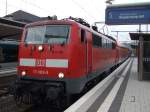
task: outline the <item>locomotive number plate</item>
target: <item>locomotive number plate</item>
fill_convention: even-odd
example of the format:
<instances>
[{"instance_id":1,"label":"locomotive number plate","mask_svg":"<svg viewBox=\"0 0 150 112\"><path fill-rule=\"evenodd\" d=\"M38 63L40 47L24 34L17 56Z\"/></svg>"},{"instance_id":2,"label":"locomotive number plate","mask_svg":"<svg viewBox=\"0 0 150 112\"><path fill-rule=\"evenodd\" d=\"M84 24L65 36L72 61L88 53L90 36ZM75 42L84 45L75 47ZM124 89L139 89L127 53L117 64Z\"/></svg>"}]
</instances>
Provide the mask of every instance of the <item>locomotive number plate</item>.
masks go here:
<instances>
[{"instance_id":1,"label":"locomotive number plate","mask_svg":"<svg viewBox=\"0 0 150 112\"><path fill-rule=\"evenodd\" d=\"M47 75L48 73L48 71L46 70L33 70L34 75L35 74L38 74L45 75L43 74Z\"/></svg>"}]
</instances>

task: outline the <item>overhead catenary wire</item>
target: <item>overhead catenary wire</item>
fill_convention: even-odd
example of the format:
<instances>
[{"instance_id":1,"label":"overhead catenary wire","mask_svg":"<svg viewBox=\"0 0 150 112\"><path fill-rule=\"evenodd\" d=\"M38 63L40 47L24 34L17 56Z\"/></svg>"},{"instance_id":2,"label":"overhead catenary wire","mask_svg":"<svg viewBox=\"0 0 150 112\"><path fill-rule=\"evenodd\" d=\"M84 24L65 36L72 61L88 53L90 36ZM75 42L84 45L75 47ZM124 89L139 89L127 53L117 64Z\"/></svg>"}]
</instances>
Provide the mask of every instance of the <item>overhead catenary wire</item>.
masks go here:
<instances>
[{"instance_id":1,"label":"overhead catenary wire","mask_svg":"<svg viewBox=\"0 0 150 112\"><path fill-rule=\"evenodd\" d=\"M51 11L47 9L43 8L40 6L34 3L27 0L21 0L21 4L22 2L25 3L27 4L25 5L29 5L33 7L38 8L38 10L45 12L47 12L49 15ZM84 8L81 4L74 0L71 0L74 4L80 8L83 12L87 14L87 16L88 16L93 19L96 19L93 15ZM17 6L10 4L8 1L7 5L13 7L18 8L16 9L21 9L21 5L19 6ZM106 27L105 24L103 28ZM4 3L3 0L2 2ZM108 33L108 28L107 31ZM5 1L5 3L6 3L6 2ZM26 7L27 9L27 6ZM104 32L104 31L103 30L103 32Z\"/></svg>"},{"instance_id":2,"label":"overhead catenary wire","mask_svg":"<svg viewBox=\"0 0 150 112\"><path fill-rule=\"evenodd\" d=\"M6 1L6 8L5 15L7 15L7 8L8 4L7 6L7 0Z\"/></svg>"},{"instance_id":3,"label":"overhead catenary wire","mask_svg":"<svg viewBox=\"0 0 150 112\"><path fill-rule=\"evenodd\" d=\"M10 6L10 7L14 7L14 8L21 8L19 6L16 6L9 3L8 3L8 1L7 1L7 9L5 9L5 14L6 14L6 10L7 10L7 13L8 13L8 6ZM6 5L6 2L5 1L1 1L2 4ZM5 7L6 8L6 6Z\"/></svg>"},{"instance_id":4,"label":"overhead catenary wire","mask_svg":"<svg viewBox=\"0 0 150 112\"><path fill-rule=\"evenodd\" d=\"M6 16L6 10L7 10L7 13L9 13L9 7L12 7L17 9L21 9L21 6L13 5L15 4L10 4L8 0L7 0L7 7L6 6L6 2L6 1L1 1L2 4L5 5L5 9L6 8L5 10L5 14ZM50 11L35 4L24 0L22 0L23 2L29 5L38 9L43 12L48 12L46 13L50 14Z\"/></svg>"},{"instance_id":5,"label":"overhead catenary wire","mask_svg":"<svg viewBox=\"0 0 150 112\"><path fill-rule=\"evenodd\" d=\"M23 2L29 5L37 8L44 11L45 12L50 13L51 11L47 9L43 8L38 5L33 3L34 2L25 1L27 0L22 0Z\"/></svg>"},{"instance_id":6,"label":"overhead catenary wire","mask_svg":"<svg viewBox=\"0 0 150 112\"><path fill-rule=\"evenodd\" d=\"M37 8L37 9L46 13L50 14L52 11L49 10L42 7L34 3L26 0L21 0L21 2L26 3L27 5L30 5L30 6ZM97 19L94 16L92 16L92 14L88 12L84 7L81 6L82 5L77 2L74 0L71 1L77 6L85 13L87 14L87 16L89 16L90 18L92 18L92 19ZM10 4L9 2L7 2L7 5L9 7L10 6L10 7L13 7L17 9L21 9L22 7L21 6L17 6L17 5ZM4 2L2 0L3 4L5 3L6 4L6 2ZM27 6L26 7L27 8ZM7 0L8 1L8 0ZM6 12L6 11L5 12ZM8 11L7 12L8 12Z\"/></svg>"},{"instance_id":7,"label":"overhead catenary wire","mask_svg":"<svg viewBox=\"0 0 150 112\"><path fill-rule=\"evenodd\" d=\"M95 19L96 19L94 16L93 17L91 13L90 13L83 7L77 2L73 0L71 0L74 4L80 8L83 12L87 14L90 18Z\"/></svg>"}]
</instances>

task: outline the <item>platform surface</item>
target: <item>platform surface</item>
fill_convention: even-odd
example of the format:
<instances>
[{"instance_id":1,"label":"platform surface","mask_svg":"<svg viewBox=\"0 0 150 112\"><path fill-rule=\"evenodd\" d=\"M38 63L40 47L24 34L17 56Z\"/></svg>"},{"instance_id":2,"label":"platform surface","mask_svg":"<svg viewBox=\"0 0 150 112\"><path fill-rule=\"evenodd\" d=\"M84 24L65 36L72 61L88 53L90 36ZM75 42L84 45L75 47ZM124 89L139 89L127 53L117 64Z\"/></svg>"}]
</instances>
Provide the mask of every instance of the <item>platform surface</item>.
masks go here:
<instances>
[{"instance_id":1,"label":"platform surface","mask_svg":"<svg viewBox=\"0 0 150 112\"><path fill-rule=\"evenodd\" d=\"M16 67L18 64L18 62L8 62L6 63L0 63L0 70L3 70L9 68L16 68Z\"/></svg>"},{"instance_id":2,"label":"platform surface","mask_svg":"<svg viewBox=\"0 0 150 112\"><path fill-rule=\"evenodd\" d=\"M135 58L133 62L129 78L126 89L124 95L121 105L120 110L120 112L150 112L150 81L140 81L138 80L137 65L137 58Z\"/></svg>"}]
</instances>

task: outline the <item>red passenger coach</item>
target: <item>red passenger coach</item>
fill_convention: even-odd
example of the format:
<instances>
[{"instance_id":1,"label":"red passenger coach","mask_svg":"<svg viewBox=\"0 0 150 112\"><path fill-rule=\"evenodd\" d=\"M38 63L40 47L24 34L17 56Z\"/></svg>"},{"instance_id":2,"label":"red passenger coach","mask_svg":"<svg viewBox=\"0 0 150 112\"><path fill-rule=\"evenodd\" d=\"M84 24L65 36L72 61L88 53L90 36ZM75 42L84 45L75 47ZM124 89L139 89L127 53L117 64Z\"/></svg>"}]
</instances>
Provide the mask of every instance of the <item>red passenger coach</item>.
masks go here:
<instances>
[{"instance_id":1,"label":"red passenger coach","mask_svg":"<svg viewBox=\"0 0 150 112\"><path fill-rule=\"evenodd\" d=\"M22 39L19 49L19 56L18 77L15 83L14 87L15 95L14 93L16 99L23 99L24 95L26 98L21 102L26 102L31 103L35 102L52 101L67 99L72 95L81 93L86 87L90 83L94 80L101 76L100 74L108 70L118 64L119 64L119 58L122 58L121 62L125 60L128 55L124 49L117 47L116 42L113 38L100 33L97 31L90 28L88 24L81 19L75 19L71 19L61 20L51 20L38 22L26 25L23 32Z\"/></svg>"}]
</instances>

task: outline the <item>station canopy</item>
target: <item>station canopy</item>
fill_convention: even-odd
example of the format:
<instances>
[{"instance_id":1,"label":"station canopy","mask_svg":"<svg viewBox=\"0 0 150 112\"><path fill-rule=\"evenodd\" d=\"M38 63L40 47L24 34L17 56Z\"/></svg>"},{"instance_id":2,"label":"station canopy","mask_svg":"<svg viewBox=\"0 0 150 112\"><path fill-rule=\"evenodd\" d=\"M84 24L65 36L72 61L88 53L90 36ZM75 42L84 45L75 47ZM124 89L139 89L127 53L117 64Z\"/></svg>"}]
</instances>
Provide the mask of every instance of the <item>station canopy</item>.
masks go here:
<instances>
[{"instance_id":1,"label":"station canopy","mask_svg":"<svg viewBox=\"0 0 150 112\"><path fill-rule=\"evenodd\" d=\"M12 36L13 39L17 39L18 41L18 36L20 36L22 32L22 30L25 25L25 23L20 22L12 20L11 20L4 18L0 18L0 39L7 38L7 37L11 38Z\"/></svg>"},{"instance_id":2,"label":"station canopy","mask_svg":"<svg viewBox=\"0 0 150 112\"><path fill-rule=\"evenodd\" d=\"M20 40L20 38L22 31L23 27L28 23L29 23L33 22L48 19L45 17L39 17L35 15L29 13L21 10L19 10L17 11L12 13L5 16L1 18L0 19L0 39L9 39L7 38L14 40L12 39L19 40Z\"/></svg>"},{"instance_id":3,"label":"station canopy","mask_svg":"<svg viewBox=\"0 0 150 112\"><path fill-rule=\"evenodd\" d=\"M150 37L150 33L129 33L130 35L131 40L139 40L140 35L142 37L144 37L144 39L149 39Z\"/></svg>"}]
</instances>

